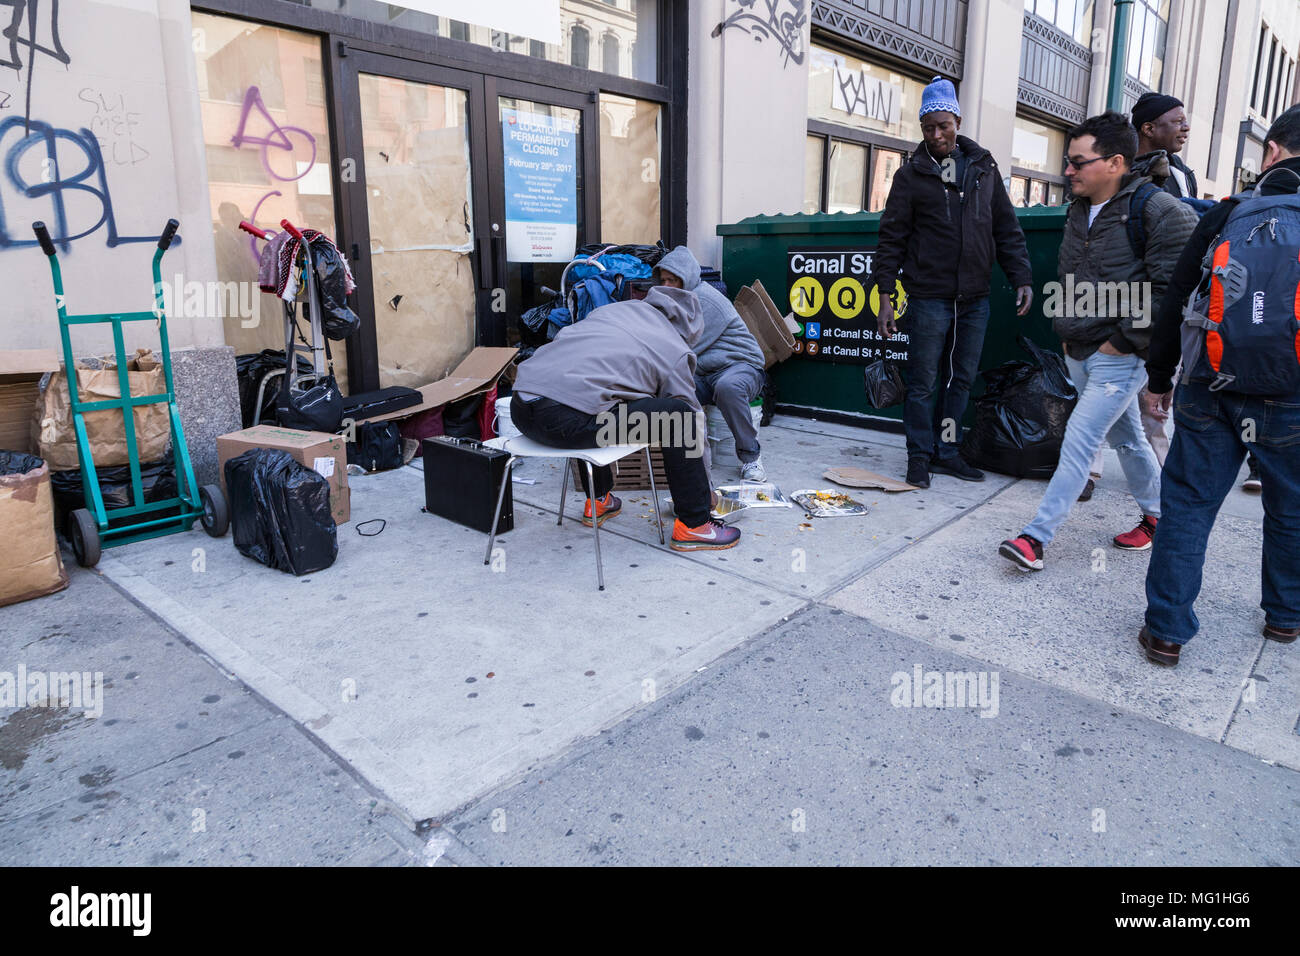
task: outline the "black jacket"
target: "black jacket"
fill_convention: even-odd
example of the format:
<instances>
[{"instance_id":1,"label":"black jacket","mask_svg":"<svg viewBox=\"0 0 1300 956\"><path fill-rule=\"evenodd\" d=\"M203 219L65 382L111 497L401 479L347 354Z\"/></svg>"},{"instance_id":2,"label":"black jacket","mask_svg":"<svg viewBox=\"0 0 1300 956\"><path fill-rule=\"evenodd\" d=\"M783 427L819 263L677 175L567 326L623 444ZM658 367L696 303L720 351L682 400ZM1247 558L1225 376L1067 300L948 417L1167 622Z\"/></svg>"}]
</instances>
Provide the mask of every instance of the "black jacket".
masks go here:
<instances>
[{"instance_id":1,"label":"black jacket","mask_svg":"<svg viewBox=\"0 0 1300 956\"><path fill-rule=\"evenodd\" d=\"M992 154L967 137L957 136L957 144L968 160L962 183L946 182L923 142L895 174L881 220L871 282L891 293L900 267L905 292L912 297L964 300L988 296L995 257L1014 288L1033 283L1025 239Z\"/></svg>"},{"instance_id":2,"label":"black jacket","mask_svg":"<svg viewBox=\"0 0 1300 956\"><path fill-rule=\"evenodd\" d=\"M1064 289L1047 292L1042 308L1053 317L1053 327L1071 357L1083 361L1107 341L1120 353L1145 355L1149 343L1151 314L1161 300L1177 260L1196 224L1196 216L1191 207L1165 192L1154 191L1142 209L1146 239L1145 258L1137 259L1127 230L1133 195L1150 177L1130 172L1121 182L1120 190L1105 204L1089 227L1090 199L1075 198L1069 208L1058 256L1058 275ZM1142 289L1142 283L1149 283L1151 301L1128 301L1133 289ZM1078 292L1091 291L1093 296L1077 301Z\"/></svg>"},{"instance_id":3,"label":"black jacket","mask_svg":"<svg viewBox=\"0 0 1300 956\"><path fill-rule=\"evenodd\" d=\"M1184 197L1177 180L1170 171L1170 167L1178 168L1184 175L1188 185L1188 198L1198 198L1198 184L1194 173L1181 159L1177 154L1168 154L1163 150L1155 150L1135 158L1131 168L1132 172L1145 176L1151 176L1155 184L1176 197Z\"/></svg>"},{"instance_id":4,"label":"black jacket","mask_svg":"<svg viewBox=\"0 0 1300 956\"><path fill-rule=\"evenodd\" d=\"M1182 310L1187 300L1200 283L1202 275L1202 261L1213 240L1219 235L1235 203L1223 200L1202 216L1176 264L1153 325L1147 368L1150 392L1162 395L1173 388L1172 380L1181 359L1181 336ZM1263 183L1261 195L1272 195L1296 191L1300 183L1294 176L1280 170ZM1300 175L1300 157L1285 160L1270 169L1281 167Z\"/></svg>"}]
</instances>

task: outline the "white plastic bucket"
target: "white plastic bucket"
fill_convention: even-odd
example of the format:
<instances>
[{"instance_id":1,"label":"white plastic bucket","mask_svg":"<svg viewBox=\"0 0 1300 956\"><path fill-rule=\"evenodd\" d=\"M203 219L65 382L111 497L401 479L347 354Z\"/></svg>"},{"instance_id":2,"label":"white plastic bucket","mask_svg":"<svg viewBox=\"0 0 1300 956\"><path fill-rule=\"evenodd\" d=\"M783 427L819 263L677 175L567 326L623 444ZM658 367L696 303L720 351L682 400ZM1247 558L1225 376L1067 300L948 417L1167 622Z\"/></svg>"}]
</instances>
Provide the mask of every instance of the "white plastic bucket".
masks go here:
<instances>
[{"instance_id":1,"label":"white plastic bucket","mask_svg":"<svg viewBox=\"0 0 1300 956\"><path fill-rule=\"evenodd\" d=\"M706 425L713 463L739 467L740 463L736 452L735 440L721 412L715 405L705 405ZM760 425L762 414L762 407L750 406L752 420L756 428Z\"/></svg>"},{"instance_id":2,"label":"white plastic bucket","mask_svg":"<svg viewBox=\"0 0 1300 956\"><path fill-rule=\"evenodd\" d=\"M494 428L498 436L506 438L520 436L521 432L513 424L511 417L511 406L512 396L506 396L495 399L495 419Z\"/></svg>"}]
</instances>

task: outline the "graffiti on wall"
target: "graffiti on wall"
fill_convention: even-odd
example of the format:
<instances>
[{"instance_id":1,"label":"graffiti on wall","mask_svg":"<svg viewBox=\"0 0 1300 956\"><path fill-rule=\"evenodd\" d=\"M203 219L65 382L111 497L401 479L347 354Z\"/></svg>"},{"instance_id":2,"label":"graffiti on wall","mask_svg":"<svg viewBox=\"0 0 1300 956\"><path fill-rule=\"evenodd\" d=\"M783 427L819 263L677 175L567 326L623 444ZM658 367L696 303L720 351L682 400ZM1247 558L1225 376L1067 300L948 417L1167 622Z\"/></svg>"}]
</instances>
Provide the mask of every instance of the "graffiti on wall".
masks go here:
<instances>
[{"instance_id":1,"label":"graffiti on wall","mask_svg":"<svg viewBox=\"0 0 1300 956\"><path fill-rule=\"evenodd\" d=\"M713 29L712 36L716 38L725 30L735 28L752 35L758 43L770 37L779 45L783 59L783 66L788 66L791 60L797 64L802 64L804 59L803 29L807 19L805 7L806 0L733 0L737 9Z\"/></svg>"},{"instance_id":2,"label":"graffiti on wall","mask_svg":"<svg viewBox=\"0 0 1300 956\"><path fill-rule=\"evenodd\" d=\"M93 88L85 87L78 92L78 99L94 108L89 127L96 138L102 153L107 160L118 166L134 166L148 158L149 152L134 139L139 126L141 113L127 110L125 94L105 94Z\"/></svg>"},{"instance_id":3,"label":"graffiti on wall","mask_svg":"<svg viewBox=\"0 0 1300 956\"><path fill-rule=\"evenodd\" d=\"M14 69L20 76L26 66L24 121L30 123L33 80L38 55L44 55L65 66L71 64L71 56L64 50L59 34L59 0L0 0L0 24L7 7L10 21L0 32L0 38L5 41L0 47L0 68L6 67ZM0 92L0 98L7 103L13 98L10 93ZM24 62L22 50L25 46L28 56Z\"/></svg>"},{"instance_id":4,"label":"graffiti on wall","mask_svg":"<svg viewBox=\"0 0 1300 956\"><path fill-rule=\"evenodd\" d=\"M37 244L30 232L30 221L39 218L47 222L56 245L66 254L72 242L103 231L107 248L125 244L157 242L158 235L120 235L104 159L96 134L86 127L76 130L60 128L41 121L15 116L0 121L0 251ZM9 219L19 204L25 213L36 209L21 222ZM179 235L172 245L181 243Z\"/></svg>"}]
</instances>

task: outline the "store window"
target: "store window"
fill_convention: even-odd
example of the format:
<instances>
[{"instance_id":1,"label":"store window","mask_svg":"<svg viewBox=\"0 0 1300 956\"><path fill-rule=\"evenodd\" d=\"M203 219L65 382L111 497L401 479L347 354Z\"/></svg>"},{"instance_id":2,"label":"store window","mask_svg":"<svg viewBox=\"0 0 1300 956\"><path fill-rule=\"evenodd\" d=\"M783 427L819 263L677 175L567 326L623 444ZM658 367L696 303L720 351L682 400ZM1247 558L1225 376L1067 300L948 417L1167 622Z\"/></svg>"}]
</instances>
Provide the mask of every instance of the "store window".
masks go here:
<instances>
[{"instance_id":1,"label":"store window","mask_svg":"<svg viewBox=\"0 0 1300 956\"><path fill-rule=\"evenodd\" d=\"M1135 0L1132 4L1132 18L1129 39L1127 70L1128 75L1151 90L1159 89L1162 79L1170 6L1170 0Z\"/></svg>"},{"instance_id":2,"label":"store window","mask_svg":"<svg viewBox=\"0 0 1300 956\"><path fill-rule=\"evenodd\" d=\"M1063 158L1066 151L1066 131L1020 116L1016 116L1012 147L1012 201L1015 206L1046 205L1059 205L1063 200L1066 182L1062 174Z\"/></svg>"},{"instance_id":3,"label":"store window","mask_svg":"<svg viewBox=\"0 0 1300 956\"><path fill-rule=\"evenodd\" d=\"M806 142L804 211L836 212L879 211L884 208L893 176L922 138L917 113L925 83L887 68L825 48L812 47L809 89L809 134ZM826 184L821 183L824 168Z\"/></svg>"},{"instance_id":4,"label":"store window","mask_svg":"<svg viewBox=\"0 0 1300 956\"><path fill-rule=\"evenodd\" d=\"M330 132L324 101L320 38L308 34L196 11L192 12L197 80L209 182L209 198L218 280L256 290L261 243L237 228L242 219L273 230L284 217L299 226L315 228L332 237L336 234L330 168ZM278 299L255 291L256 315L249 316L223 302L225 340L238 354L284 348L284 322ZM331 343L336 376L346 391L346 359L344 342Z\"/></svg>"},{"instance_id":5,"label":"store window","mask_svg":"<svg viewBox=\"0 0 1300 956\"><path fill-rule=\"evenodd\" d=\"M359 18L428 34L486 46L505 52L511 52L648 82L660 82L656 60L659 0L560 0L562 44L552 44L375 0L307 0L311 6ZM610 34L619 48L633 51L628 57L610 57L606 52Z\"/></svg>"},{"instance_id":6,"label":"store window","mask_svg":"<svg viewBox=\"0 0 1300 956\"><path fill-rule=\"evenodd\" d=\"M1094 0L1025 0L1025 10L1052 24L1080 44L1090 48L1094 13Z\"/></svg>"},{"instance_id":7,"label":"store window","mask_svg":"<svg viewBox=\"0 0 1300 956\"><path fill-rule=\"evenodd\" d=\"M1259 44L1257 52L1250 104L1250 108L1261 122L1268 124L1290 105L1290 93L1294 79L1295 58L1290 55L1266 23L1261 28Z\"/></svg>"},{"instance_id":8,"label":"store window","mask_svg":"<svg viewBox=\"0 0 1300 956\"><path fill-rule=\"evenodd\" d=\"M662 107L655 103L602 92L600 99L601 242L610 243L654 243L661 236L661 179Z\"/></svg>"}]
</instances>

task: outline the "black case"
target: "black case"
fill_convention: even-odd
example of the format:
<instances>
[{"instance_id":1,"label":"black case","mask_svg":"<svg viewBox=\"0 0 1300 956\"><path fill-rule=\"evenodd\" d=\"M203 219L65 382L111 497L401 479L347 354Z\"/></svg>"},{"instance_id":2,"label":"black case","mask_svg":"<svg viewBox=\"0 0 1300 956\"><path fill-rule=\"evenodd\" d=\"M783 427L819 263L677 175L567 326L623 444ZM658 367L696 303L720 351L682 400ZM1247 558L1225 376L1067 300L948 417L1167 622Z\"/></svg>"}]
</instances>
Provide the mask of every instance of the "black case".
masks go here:
<instances>
[{"instance_id":1,"label":"black case","mask_svg":"<svg viewBox=\"0 0 1300 956\"><path fill-rule=\"evenodd\" d=\"M420 404L423 400L422 394L414 389L401 386L392 386L384 389L347 396L343 400L343 416L354 420L365 419L397 411Z\"/></svg>"},{"instance_id":2,"label":"black case","mask_svg":"<svg viewBox=\"0 0 1300 956\"><path fill-rule=\"evenodd\" d=\"M422 444L425 479L426 511L485 533L490 533L497 498L509 456L507 452L486 447L480 442L470 439L439 436L423 440ZM513 530L512 486L507 485L497 533Z\"/></svg>"}]
</instances>

